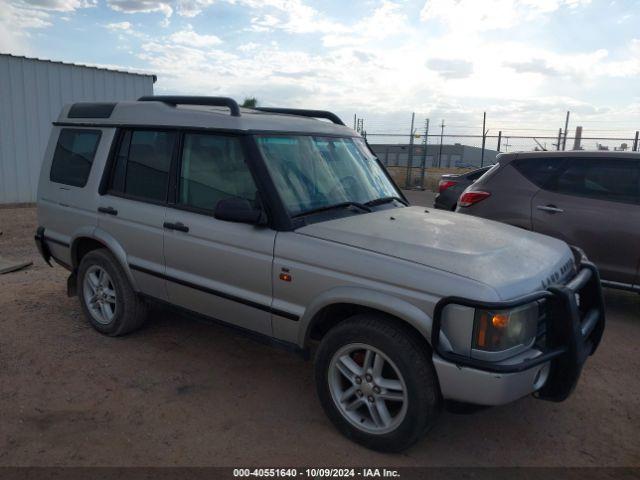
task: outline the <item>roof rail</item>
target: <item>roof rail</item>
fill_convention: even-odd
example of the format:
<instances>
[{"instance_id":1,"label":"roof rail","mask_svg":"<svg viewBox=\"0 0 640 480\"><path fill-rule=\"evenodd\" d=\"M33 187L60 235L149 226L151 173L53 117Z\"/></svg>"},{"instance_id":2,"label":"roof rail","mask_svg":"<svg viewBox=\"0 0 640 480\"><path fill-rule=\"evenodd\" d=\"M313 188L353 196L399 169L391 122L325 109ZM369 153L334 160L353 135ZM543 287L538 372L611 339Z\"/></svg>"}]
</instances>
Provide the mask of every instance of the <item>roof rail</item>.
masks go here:
<instances>
[{"instance_id":1,"label":"roof rail","mask_svg":"<svg viewBox=\"0 0 640 480\"><path fill-rule=\"evenodd\" d=\"M228 97L195 96L194 96L150 95L152 96L143 96L138 99L138 101L158 101L172 106L181 105L221 106L229 108L231 115L237 117L241 116L239 107L236 101Z\"/></svg>"},{"instance_id":2,"label":"roof rail","mask_svg":"<svg viewBox=\"0 0 640 480\"><path fill-rule=\"evenodd\" d=\"M328 111L287 108L267 107L255 107L254 110L272 113L288 114L313 118L320 118L327 119L338 125L345 125L341 119L335 114Z\"/></svg>"}]
</instances>

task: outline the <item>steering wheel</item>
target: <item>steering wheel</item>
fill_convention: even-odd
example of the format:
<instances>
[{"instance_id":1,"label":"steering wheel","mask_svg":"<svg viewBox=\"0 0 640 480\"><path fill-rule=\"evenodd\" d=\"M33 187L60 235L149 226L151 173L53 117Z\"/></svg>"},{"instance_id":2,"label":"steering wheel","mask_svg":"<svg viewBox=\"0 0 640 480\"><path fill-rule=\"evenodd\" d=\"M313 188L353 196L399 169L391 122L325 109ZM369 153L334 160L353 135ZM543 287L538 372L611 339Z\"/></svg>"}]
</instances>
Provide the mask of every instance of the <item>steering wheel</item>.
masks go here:
<instances>
[{"instance_id":1,"label":"steering wheel","mask_svg":"<svg viewBox=\"0 0 640 480\"><path fill-rule=\"evenodd\" d=\"M350 193L355 191L359 191L361 187L353 176L346 176L339 179L339 185L334 186L329 193L329 197L334 198L339 194L338 189L342 188L345 192ZM356 197L359 195L355 195Z\"/></svg>"}]
</instances>

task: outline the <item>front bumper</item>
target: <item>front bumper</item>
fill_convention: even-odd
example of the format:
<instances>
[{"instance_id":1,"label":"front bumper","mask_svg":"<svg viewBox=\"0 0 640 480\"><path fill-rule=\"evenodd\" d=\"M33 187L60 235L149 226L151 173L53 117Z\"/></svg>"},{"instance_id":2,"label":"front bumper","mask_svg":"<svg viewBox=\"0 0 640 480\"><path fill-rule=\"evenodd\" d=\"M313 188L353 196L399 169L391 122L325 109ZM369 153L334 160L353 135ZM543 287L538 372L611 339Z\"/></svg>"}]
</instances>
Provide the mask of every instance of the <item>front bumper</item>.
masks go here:
<instances>
[{"instance_id":1,"label":"front bumper","mask_svg":"<svg viewBox=\"0 0 640 480\"><path fill-rule=\"evenodd\" d=\"M555 401L562 401L571 394L577 383L586 359L597 350L604 330L605 320L604 303L598 270L595 266L582 257L577 275L565 285L553 285L544 290L507 302L483 303L457 297L447 297L439 301L435 308L431 340L434 353L434 362L444 397L467 402L491 405L507 403L533 392L540 398ZM484 309L505 309L517 307L535 301L540 302L544 312L535 347L514 359L497 362L483 361L455 353L442 347L440 334L442 313L446 306L452 304Z\"/></svg>"}]
</instances>

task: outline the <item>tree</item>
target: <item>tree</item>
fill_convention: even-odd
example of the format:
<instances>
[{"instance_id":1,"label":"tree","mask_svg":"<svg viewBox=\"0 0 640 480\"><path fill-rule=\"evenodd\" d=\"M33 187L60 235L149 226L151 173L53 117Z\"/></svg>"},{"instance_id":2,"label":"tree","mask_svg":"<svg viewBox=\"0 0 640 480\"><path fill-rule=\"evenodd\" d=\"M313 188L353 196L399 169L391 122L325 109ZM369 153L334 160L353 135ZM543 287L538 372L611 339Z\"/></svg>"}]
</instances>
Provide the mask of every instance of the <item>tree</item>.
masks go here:
<instances>
[{"instance_id":1,"label":"tree","mask_svg":"<svg viewBox=\"0 0 640 480\"><path fill-rule=\"evenodd\" d=\"M245 108L253 108L257 107L258 103L258 99L254 97L246 97L243 102L241 106Z\"/></svg>"}]
</instances>

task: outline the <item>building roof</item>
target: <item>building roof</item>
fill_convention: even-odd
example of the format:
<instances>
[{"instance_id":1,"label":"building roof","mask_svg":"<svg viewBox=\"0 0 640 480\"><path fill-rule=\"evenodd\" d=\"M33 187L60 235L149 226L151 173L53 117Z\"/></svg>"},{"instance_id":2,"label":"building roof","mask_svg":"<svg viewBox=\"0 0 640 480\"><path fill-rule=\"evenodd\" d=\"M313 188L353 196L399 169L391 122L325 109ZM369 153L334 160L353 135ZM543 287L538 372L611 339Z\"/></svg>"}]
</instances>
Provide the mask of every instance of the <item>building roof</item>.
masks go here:
<instances>
[{"instance_id":1,"label":"building roof","mask_svg":"<svg viewBox=\"0 0 640 480\"><path fill-rule=\"evenodd\" d=\"M81 104L67 104L62 110L57 122L68 124L94 125L104 127L124 125L129 126L140 126L223 129L239 131L291 133L310 133L324 135L351 136L360 136L353 130L345 126L314 118L290 114L266 112L240 107L240 116L232 116L226 107L191 105L173 105L159 101L116 102L107 117L81 118L69 113L72 108Z\"/></svg>"},{"instance_id":2,"label":"building roof","mask_svg":"<svg viewBox=\"0 0 640 480\"><path fill-rule=\"evenodd\" d=\"M411 145L407 143L370 143L371 148L393 148L408 149ZM453 148L462 149L460 148L469 149L474 149L481 150L481 147L474 146L457 142L455 143L446 143L442 144L443 148L449 149ZM431 149L435 147L440 147L440 143L431 142L427 144L427 148ZM417 142L412 145L416 149L425 147L425 144L421 142ZM485 151L497 152L496 150L485 146Z\"/></svg>"},{"instance_id":3,"label":"building roof","mask_svg":"<svg viewBox=\"0 0 640 480\"><path fill-rule=\"evenodd\" d=\"M154 83L158 80L155 74L136 72L89 65L66 62L53 60L43 59L35 57L30 57L0 52L0 57L9 57L19 59L50 63L54 64L84 68L123 74L144 76L148 77L152 77Z\"/></svg>"},{"instance_id":4,"label":"building roof","mask_svg":"<svg viewBox=\"0 0 640 480\"><path fill-rule=\"evenodd\" d=\"M514 151L500 154L498 158L517 158L560 157L614 157L640 158L640 152L607 150L576 150L558 151L554 150L552 151Z\"/></svg>"}]
</instances>

